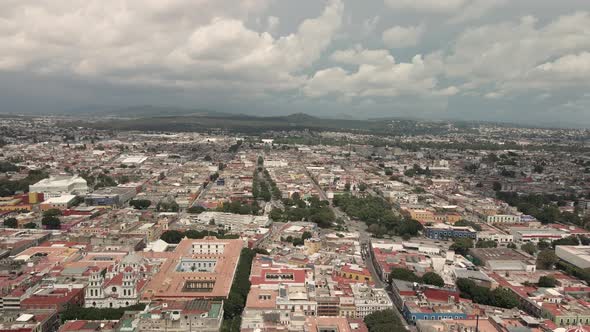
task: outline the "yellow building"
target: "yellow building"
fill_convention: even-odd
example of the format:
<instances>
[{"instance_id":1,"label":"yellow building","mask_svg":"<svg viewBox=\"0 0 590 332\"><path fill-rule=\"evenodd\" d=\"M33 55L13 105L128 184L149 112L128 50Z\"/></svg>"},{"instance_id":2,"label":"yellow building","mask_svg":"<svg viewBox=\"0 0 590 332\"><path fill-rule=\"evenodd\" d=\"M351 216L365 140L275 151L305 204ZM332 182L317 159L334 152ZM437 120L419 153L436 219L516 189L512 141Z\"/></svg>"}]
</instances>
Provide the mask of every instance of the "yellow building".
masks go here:
<instances>
[{"instance_id":1,"label":"yellow building","mask_svg":"<svg viewBox=\"0 0 590 332\"><path fill-rule=\"evenodd\" d=\"M410 215L411 218L420 222L423 223L435 221L435 217L433 212L432 211L417 209L409 209L408 211Z\"/></svg>"},{"instance_id":2,"label":"yellow building","mask_svg":"<svg viewBox=\"0 0 590 332\"><path fill-rule=\"evenodd\" d=\"M317 238L316 238L305 239L304 244L305 248L308 255L311 255L318 252L321 248L321 240Z\"/></svg>"},{"instance_id":3,"label":"yellow building","mask_svg":"<svg viewBox=\"0 0 590 332\"><path fill-rule=\"evenodd\" d=\"M341 277L352 280L360 282L372 283L372 277L370 271L367 269L354 264L352 265L347 264L343 266L340 270L334 270L335 275Z\"/></svg>"}]
</instances>

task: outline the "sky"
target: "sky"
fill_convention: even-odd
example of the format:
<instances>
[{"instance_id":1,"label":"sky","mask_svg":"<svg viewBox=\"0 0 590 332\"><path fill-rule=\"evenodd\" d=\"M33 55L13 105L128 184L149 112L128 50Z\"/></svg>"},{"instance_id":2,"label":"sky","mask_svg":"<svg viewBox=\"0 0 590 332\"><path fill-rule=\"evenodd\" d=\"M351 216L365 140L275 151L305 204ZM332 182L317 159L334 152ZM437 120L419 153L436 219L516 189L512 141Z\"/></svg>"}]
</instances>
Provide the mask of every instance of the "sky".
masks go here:
<instances>
[{"instance_id":1,"label":"sky","mask_svg":"<svg viewBox=\"0 0 590 332\"><path fill-rule=\"evenodd\" d=\"M324 117L368 118L393 117L514 122L536 125L590 127L590 0L190 0L2 0L0 6L0 111L5 113L48 112L143 105L182 107L259 115L279 115L301 112Z\"/></svg>"}]
</instances>

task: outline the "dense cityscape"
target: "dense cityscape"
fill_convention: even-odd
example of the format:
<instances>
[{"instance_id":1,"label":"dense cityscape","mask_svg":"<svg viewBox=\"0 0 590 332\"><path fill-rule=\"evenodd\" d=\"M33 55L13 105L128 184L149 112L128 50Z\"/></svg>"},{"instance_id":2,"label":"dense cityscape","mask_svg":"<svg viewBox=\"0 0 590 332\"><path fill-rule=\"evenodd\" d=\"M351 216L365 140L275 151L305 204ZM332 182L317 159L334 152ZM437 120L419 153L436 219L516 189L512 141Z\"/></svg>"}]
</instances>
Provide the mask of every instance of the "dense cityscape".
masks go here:
<instances>
[{"instance_id":1,"label":"dense cityscape","mask_svg":"<svg viewBox=\"0 0 590 332\"><path fill-rule=\"evenodd\" d=\"M107 128L110 122L54 116L1 116L0 121L0 331L237 331L256 332L289 331L355 332L409 331L416 332L564 332L590 326L590 131L582 129L544 129L503 124L383 120L360 129L311 127L331 121L298 114L286 118L286 126L236 124L188 131L180 121L165 119L147 128ZM111 120L127 127L135 119Z\"/></svg>"}]
</instances>

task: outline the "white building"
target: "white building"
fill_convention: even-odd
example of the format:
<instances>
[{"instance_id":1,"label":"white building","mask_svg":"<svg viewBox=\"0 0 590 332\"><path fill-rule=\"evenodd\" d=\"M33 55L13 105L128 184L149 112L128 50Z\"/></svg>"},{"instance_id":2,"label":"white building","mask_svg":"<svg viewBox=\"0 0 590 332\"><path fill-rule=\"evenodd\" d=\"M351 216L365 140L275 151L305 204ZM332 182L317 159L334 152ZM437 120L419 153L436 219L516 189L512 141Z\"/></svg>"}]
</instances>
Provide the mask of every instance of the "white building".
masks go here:
<instances>
[{"instance_id":1,"label":"white building","mask_svg":"<svg viewBox=\"0 0 590 332\"><path fill-rule=\"evenodd\" d=\"M555 251L557 257L579 268L583 269L590 268L590 246L565 246L557 245Z\"/></svg>"},{"instance_id":2,"label":"white building","mask_svg":"<svg viewBox=\"0 0 590 332\"><path fill-rule=\"evenodd\" d=\"M245 228L252 228L267 227L271 224L269 217L266 215L261 216L245 215L212 211L207 211L193 217L193 221L198 223L207 225L208 224L223 225L225 230L229 231L236 230L241 230Z\"/></svg>"},{"instance_id":3,"label":"white building","mask_svg":"<svg viewBox=\"0 0 590 332\"><path fill-rule=\"evenodd\" d=\"M532 242L536 243L542 241L552 242L552 241L567 237L569 234L561 230L555 229L547 229L525 228L512 228L511 232L514 238L514 242L524 243L528 242Z\"/></svg>"},{"instance_id":4,"label":"white building","mask_svg":"<svg viewBox=\"0 0 590 332\"><path fill-rule=\"evenodd\" d=\"M134 253L130 253L121 260L121 262L106 269L101 269L95 266L90 267L91 271L89 282L85 292L85 307L104 308L118 308L133 305L138 303L140 298L141 292L147 281L146 277L151 269L144 258Z\"/></svg>"},{"instance_id":5,"label":"white building","mask_svg":"<svg viewBox=\"0 0 590 332\"><path fill-rule=\"evenodd\" d=\"M356 318L361 319L370 314L379 311L393 309L393 303L385 290L380 288L374 288L368 285L367 284L350 284L354 295L354 302L356 310Z\"/></svg>"},{"instance_id":6,"label":"white building","mask_svg":"<svg viewBox=\"0 0 590 332\"><path fill-rule=\"evenodd\" d=\"M315 316L317 313L317 303L310 295L306 286L281 284L279 286L278 295L276 299L276 308L289 312L289 311L293 312L298 310L302 312L307 316Z\"/></svg>"},{"instance_id":7,"label":"white building","mask_svg":"<svg viewBox=\"0 0 590 332\"><path fill-rule=\"evenodd\" d=\"M120 163L128 166L132 165L136 166L141 164L147 160L147 157L143 155L122 155L119 159Z\"/></svg>"},{"instance_id":8,"label":"white building","mask_svg":"<svg viewBox=\"0 0 590 332\"><path fill-rule=\"evenodd\" d=\"M512 243L514 240L514 236L510 234L496 233L498 232L488 231L483 231L478 233L478 239L483 240L489 241L489 240L498 242L500 244L505 244Z\"/></svg>"},{"instance_id":9,"label":"white building","mask_svg":"<svg viewBox=\"0 0 590 332\"><path fill-rule=\"evenodd\" d=\"M487 223L493 224L496 223L520 223L521 221L521 217L516 215L490 215L492 216L487 216Z\"/></svg>"},{"instance_id":10,"label":"white building","mask_svg":"<svg viewBox=\"0 0 590 332\"><path fill-rule=\"evenodd\" d=\"M267 159L269 160L264 160L264 166L269 167L288 167L289 165L290 164L286 161L282 160L273 160Z\"/></svg>"},{"instance_id":11,"label":"white building","mask_svg":"<svg viewBox=\"0 0 590 332\"><path fill-rule=\"evenodd\" d=\"M88 186L86 180L76 175L72 176L67 176L49 177L29 186L29 192L35 192L44 194L45 199L70 194L78 194L80 195L88 193Z\"/></svg>"},{"instance_id":12,"label":"white building","mask_svg":"<svg viewBox=\"0 0 590 332\"><path fill-rule=\"evenodd\" d=\"M63 195L56 197L52 197L48 199L47 199L41 203L41 209L44 211L51 209L55 209L64 210L69 208L73 203L76 197L75 195L71 195L67 194L68 195Z\"/></svg>"}]
</instances>

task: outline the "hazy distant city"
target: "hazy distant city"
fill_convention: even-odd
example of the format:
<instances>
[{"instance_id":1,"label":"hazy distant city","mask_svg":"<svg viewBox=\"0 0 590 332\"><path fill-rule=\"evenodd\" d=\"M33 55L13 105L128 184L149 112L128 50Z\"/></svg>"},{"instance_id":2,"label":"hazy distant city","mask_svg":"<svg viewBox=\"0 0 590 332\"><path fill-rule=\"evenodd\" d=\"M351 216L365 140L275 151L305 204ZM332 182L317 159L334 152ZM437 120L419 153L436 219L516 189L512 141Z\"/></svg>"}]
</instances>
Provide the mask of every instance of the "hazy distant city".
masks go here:
<instances>
[{"instance_id":1,"label":"hazy distant city","mask_svg":"<svg viewBox=\"0 0 590 332\"><path fill-rule=\"evenodd\" d=\"M2 331L400 331L546 331L586 324L590 310L585 300L590 292L590 154L589 130L539 129L484 123L423 122L407 120L352 121L315 118L305 114L268 118L205 114L197 115L110 118L104 119L56 116L5 116L0 119L2 154L0 187L2 223L0 234L0 304Z\"/></svg>"}]
</instances>

